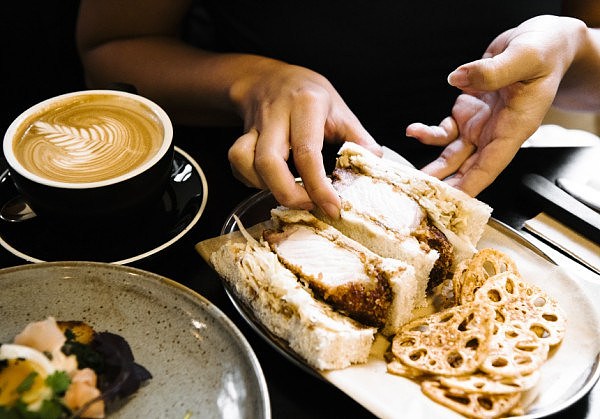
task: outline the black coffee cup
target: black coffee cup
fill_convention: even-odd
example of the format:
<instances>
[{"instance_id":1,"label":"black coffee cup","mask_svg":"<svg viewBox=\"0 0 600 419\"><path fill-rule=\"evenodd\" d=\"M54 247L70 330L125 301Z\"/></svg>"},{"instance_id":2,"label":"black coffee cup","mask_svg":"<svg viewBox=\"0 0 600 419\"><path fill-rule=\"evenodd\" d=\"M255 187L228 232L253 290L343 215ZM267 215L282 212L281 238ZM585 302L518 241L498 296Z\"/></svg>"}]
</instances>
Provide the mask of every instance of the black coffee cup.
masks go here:
<instances>
[{"instance_id":1,"label":"black coffee cup","mask_svg":"<svg viewBox=\"0 0 600 419\"><path fill-rule=\"evenodd\" d=\"M169 181L173 157L173 128L169 116L157 104L139 95L115 90L88 90L69 93L48 99L29 108L13 121L4 136L3 149L12 179L17 189L37 215L54 217L58 220L83 222L99 217L116 217L137 211L161 197Z\"/></svg>"}]
</instances>

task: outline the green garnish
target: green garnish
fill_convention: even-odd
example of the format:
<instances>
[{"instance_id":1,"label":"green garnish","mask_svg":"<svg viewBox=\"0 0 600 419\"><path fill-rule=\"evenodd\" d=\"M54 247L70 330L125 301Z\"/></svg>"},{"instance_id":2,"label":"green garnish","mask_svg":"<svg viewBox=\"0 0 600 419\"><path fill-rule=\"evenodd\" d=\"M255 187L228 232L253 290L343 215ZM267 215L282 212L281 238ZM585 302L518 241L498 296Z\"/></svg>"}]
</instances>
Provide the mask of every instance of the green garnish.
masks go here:
<instances>
[{"instance_id":1,"label":"green garnish","mask_svg":"<svg viewBox=\"0 0 600 419\"><path fill-rule=\"evenodd\" d=\"M68 388L70 383L70 379L68 375L65 371L57 371L50 375L46 378L45 382L52 390L55 395L61 395L65 393Z\"/></svg>"},{"instance_id":2,"label":"green garnish","mask_svg":"<svg viewBox=\"0 0 600 419\"><path fill-rule=\"evenodd\" d=\"M0 419L58 419L66 417L69 412L67 408L63 405L61 399L70 384L70 379L68 375L65 371L57 371L46 377L45 382L48 387L52 390L52 394L49 399L43 400L39 410L31 412L21 398L11 407L5 406L0 406ZM35 379L38 374L32 371L20 384L17 388L17 393L22 394L31 388Z\"/></svg>"},{"instance_id":3,"label":"green garnish","mask_svg":"<svg viewBox=\"0 0 600 419\"><path fill-rule=\"evenodd\" d=\"M5 419L61 419L66 417L70 413L61 404L59 400L54 398L52 399L43 401L39 411L30 411L25 403L20 400L12 407L8 408L0 406L0 418Z\"/></svg>"},{"instance_id":4,"label":"green garnish","mask_svg":"<svg viewBox=\"0 0 600 419\"><path fill-rule=\"evenodd\" d=\"M16 390L18 394L22 394L30 389L31 389L35 379L38 375L38 373L34 371L32 371L19 385L16 389Z\"/></svg>"},{"instance_id":5,"label":"green garnish","mask_svg":"<svg viewBox=\"0 0 600 419\"><path fill-rule=\"evenodd\" d=\"M37 413L39 418L44 419L59 419L63 417L66 410L59 400L55 398L48 400L44 400L40 409Z\"/></svg>"}]
</instances>

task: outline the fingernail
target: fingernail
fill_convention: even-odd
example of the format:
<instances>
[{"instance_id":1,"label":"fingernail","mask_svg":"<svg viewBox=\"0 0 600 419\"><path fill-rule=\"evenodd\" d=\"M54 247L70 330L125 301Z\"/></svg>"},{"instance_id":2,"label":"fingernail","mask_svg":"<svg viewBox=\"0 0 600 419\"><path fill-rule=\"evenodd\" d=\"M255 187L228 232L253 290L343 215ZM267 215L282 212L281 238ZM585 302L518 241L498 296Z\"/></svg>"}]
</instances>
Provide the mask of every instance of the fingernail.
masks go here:
<instances>
[{"instance_id":1,"label":"fingernail","mask_svg":"<svg viewBox=\"0 0 600 419\"><path fill-rule=\"evenodd\" d=\"M465 87L469 85L468 74L468 70L464 68L459 68L449 74L447 80L450 85L457 87Z\"/></svg>"},{"instance_id":2,"label":"fingernail","mask_svg":"<svg viewBox=\"0 0 600 419\"><path fill-rule=\"evenodd\" d=\"M340 215L340 210L338 206L327 202L322 204L322 208L328 216L334 219L338 219Z\"/></svg>"}]
</instances>

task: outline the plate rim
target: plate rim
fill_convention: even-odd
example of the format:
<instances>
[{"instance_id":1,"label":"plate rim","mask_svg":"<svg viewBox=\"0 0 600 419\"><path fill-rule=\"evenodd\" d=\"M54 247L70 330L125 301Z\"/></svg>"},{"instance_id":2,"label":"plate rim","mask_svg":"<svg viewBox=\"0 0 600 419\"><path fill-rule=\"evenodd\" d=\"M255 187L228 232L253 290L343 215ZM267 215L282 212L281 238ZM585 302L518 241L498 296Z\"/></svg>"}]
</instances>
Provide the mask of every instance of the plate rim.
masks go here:
<instances>
[{"instance_id":1,"label":"plate rim","mask_svg":"<svg viewBox=\"0 0 600 419\"><path fill-rule=\"evenodd\" d=\"M187 225L176 235L160 245L141 253L115 261L109 262L105 262L119 265L124 265L142 260L162 251L181 239L183 236L197 224L205 209L208 197L208 184L204 173L198 162L182 149L178 146L174 146L174 151L183 156L185 160L192 165L199 175L202 186L202 200L199 209ZM47 261L28 254L22 251L17 249L6 241L0 233L0 245L10 253L24 261L36 263L49 263L53 261ZM1 174L5 178L10 177L8 168Z\"/></svg>"},{"instance_id":2,"label":"plate rim","mask_svg":"<svg viewBox=\"0 0 600 419\"><path fill-rule=\"evenodd\" d=\"M26 264L0 268L0 283L5 280L4 276L15 272L28 271L43 271L47 269L60 269L67 270L75 268L81 270L89 269L117 271L121 273L134 275L144 281L153 281L160 286L163 286L186 295L197 301L197 307L224 326L224 330L233 338L249 363L258 384L256 388L262 400L263 410L262 408L263 417L267 419L271 418L271 409L269 391L262 367L254 350L247 339L235 323L217 306L201 294L178 282L167 277L142 269L130 266L105 262L85 261L51 261L32 264ZM68 280L72 280L71 274Z\"/></svg>"}]
</instances>

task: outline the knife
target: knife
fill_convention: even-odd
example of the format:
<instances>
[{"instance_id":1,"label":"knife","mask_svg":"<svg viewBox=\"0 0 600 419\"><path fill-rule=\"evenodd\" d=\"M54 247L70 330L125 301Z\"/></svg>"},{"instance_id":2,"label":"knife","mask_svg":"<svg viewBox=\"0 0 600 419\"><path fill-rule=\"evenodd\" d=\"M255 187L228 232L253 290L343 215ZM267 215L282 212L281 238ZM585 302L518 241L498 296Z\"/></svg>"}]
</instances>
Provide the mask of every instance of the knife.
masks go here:
<instances>
[{"instance_id":1,"label":"knife","mask_svg":"<svg viewBox=\"0 0 600 419\"><path fill-rule=\"evenodd\" d=\"M544 177L536 174L527 174L522 179L522 183L527 190L534 195L537 200L541 201L544 211L550 215L566 224L584 236L596 243L600 243L600 213L598 213L576 199L561 189L552 182Z\"/></svg>"},{"instance_id":2,"label":"knife","mask_svg":"<svg viewBox=\"0 0 600 419\"><path fill-rule=\"evenodd\" d=\"M578 182L574 180L562 177L556 180L556 184L562 189L580 201L600 213L600 191L584 183Z\"/></svg>"}]
</instances>

